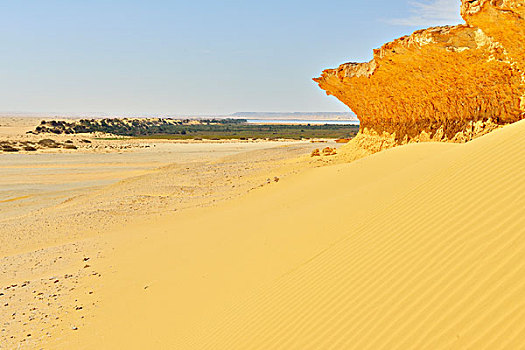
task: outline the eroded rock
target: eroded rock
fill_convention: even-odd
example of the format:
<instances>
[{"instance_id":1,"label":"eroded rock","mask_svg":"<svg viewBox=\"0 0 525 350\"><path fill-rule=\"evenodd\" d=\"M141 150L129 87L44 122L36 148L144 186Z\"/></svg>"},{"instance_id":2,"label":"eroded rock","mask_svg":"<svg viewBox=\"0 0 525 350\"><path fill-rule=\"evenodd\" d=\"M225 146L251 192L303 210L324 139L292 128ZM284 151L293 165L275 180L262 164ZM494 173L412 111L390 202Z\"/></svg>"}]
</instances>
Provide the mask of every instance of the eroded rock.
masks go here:
<instances>
[{"instance_id":1,"label":"eroded rock","mask_svg":"<svg viewBox=\"0 0 525 350\"><path fill-rule=\"evenodd\" d=\"M379 150L410 142L436 141L463 142L487 133L505 124L517 121L525 117L525 9L524 0L462 0L462 15L467 25L435 27L417 31L410 35L395 40L374 51L374 58L368 63L346 63L335 69L325 70L319 78L314 79L328 94L336 97L351 108L361 121L360 135L354 140Z\"/></svg>"}]
</instances>

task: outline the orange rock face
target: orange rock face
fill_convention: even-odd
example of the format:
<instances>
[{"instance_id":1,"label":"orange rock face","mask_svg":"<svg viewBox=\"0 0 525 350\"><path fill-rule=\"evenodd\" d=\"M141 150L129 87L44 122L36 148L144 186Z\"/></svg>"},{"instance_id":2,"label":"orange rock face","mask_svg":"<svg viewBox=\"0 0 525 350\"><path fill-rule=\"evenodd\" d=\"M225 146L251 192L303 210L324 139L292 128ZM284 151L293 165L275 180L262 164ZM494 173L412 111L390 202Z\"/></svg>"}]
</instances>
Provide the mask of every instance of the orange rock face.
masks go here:
<instances>
[{"instance_id":1,"label":"orange rock face","mask_svg":"<svg viewBox=\"0 0 525 350\"><path fill-rule=\"evenodd\" d=\"M411 35L400 38L375 50L373 60L367 63L346 63L335 69L325 70L319 78L314 79L328 94L333 95L351 108L361 120L361 134L387 135L393 145L414 141L436 140L462 142L492 130L501 125L525 118L525 0L462 0L462 15L467 25L436 27L417 31Z\"/></svg>"}]
</instances>

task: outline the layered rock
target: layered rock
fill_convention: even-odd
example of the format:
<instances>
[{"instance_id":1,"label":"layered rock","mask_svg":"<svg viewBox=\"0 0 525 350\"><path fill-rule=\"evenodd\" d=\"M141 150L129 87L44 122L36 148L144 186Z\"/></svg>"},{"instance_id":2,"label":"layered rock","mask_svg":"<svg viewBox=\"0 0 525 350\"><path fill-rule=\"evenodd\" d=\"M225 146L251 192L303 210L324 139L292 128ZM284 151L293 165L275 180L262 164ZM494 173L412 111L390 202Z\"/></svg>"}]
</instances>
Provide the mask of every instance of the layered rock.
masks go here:
<instances>
[{"instance_id":1,"label":"layered rock","mask_svg":"<svg viewBox=\"0 0 525 350\"><path fill-rule=\"evenodd\" d=\"M381 148L390 147L404 143L430 140L464 142L490 131L502 125L525 118L525 0L462 0L462 15L467 25L435 27L419 31L386 44L374 51L374 58L368 63L346 63L335 69L325 70L320 78L313 79L329 94L336 97L351 108L361 121L360 143L366 135L377 141L381 140Z\"/></svg>"}]
</instances>

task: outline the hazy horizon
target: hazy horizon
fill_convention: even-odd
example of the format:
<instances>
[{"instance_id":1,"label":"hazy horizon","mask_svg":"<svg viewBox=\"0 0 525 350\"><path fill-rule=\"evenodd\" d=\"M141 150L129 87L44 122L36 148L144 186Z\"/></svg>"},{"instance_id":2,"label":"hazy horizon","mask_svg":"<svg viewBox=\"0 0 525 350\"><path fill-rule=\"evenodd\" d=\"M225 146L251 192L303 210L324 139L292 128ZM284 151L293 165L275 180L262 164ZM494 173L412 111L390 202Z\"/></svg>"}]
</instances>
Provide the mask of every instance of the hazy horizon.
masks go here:
<instances>
[{"instance_id":1,"label":"hazy horizon","mask_svg":"<svg viewBox=\"0 0 525 350\"><path fill-rule=\"evenodd\" d=\"M352 111L334 112L319 111L313 112L296 111L294 112L255 112L251 111L237 112L226 114L196 114L158 113L117 113L95 112L18 112L0 111L0 118L4 117L13 118L51 118L55 117L62 118L151 118L193 118L197 119L202 118L227 118L250 119L267 119L269 120L282 118L289 119L296 118L302 120L306 120L310 117L315 117L320 120L337 120L335 119L358 121L357 117Z\"/></svg>"},{"instance_id":2,"label":"hazy horizon","mask_svg":"<svg viewBox=\"0 0 525 350\"><path fill-rule=\"evenodd\" d=\"M322 3L314 1L233 1L217 2L206 0L197 3L182 1L123 1L61 2L56 0L31 3L7 2L0 5L2 16L0 36L2 43L0 59L0 110L25 113L88 114L166 114L225 115L240 111L286 112L307 111L348 112L348 108L334 98L326 96L311 79L319 75L323 69L336 67L345 61L370 61L373 49L389 41L423 27L460 22L458 0L371 0L367 2L329 0Z\"/></svg>"}]
</instances>

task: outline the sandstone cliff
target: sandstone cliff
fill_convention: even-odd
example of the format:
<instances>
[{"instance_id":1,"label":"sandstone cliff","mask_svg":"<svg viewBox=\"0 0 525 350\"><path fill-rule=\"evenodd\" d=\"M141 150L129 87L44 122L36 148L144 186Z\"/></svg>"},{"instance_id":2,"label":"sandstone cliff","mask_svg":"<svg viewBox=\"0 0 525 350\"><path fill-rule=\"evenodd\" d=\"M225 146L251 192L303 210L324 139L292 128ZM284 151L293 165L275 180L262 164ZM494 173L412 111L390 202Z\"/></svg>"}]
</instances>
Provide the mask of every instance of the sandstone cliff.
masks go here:
<instances>
[{"instance_id":1,"label":"sandstone cliff","mask_svg":"<svg viewBox=\"0 0 525 350\"><path fill-rule=\"evenodd\" d=\"M488 132L501 125L514 122L525 117L525 0L463 0L461 13L467 25L436 27L418 31L389 43L374 51L374 58L368 63L346 63L335 69L325 70L319 78L314 79L328 94L336 97L351 108L361 121L361 131L354 143L370 148L371 152L405 143L431 140L463 142Z\"/></svg>"}]
</instances>

